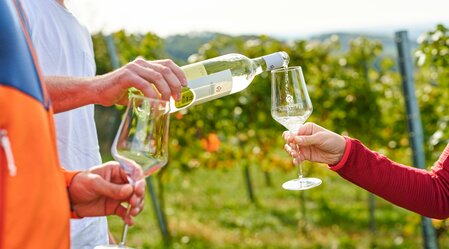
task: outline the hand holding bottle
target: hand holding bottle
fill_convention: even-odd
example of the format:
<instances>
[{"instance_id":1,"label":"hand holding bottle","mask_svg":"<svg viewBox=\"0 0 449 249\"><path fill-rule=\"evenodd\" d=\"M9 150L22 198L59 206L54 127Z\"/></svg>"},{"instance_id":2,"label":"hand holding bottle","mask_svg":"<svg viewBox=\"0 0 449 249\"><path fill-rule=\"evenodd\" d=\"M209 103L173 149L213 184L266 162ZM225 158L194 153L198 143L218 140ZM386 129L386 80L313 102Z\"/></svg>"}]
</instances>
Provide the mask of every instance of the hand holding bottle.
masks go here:
<instances>
[{"instance_id":1,"label":"hand holding bottle","mask_svg":"<svg viewBox=\"0 0 449 249\"><path fill-rule=\"evenodd\" d=\"M187 85L187 80L184 73L179 66L169 59L164 60L149 61L139 58L110 73L100 76L95 77L90 85L95 91L93 91L97 99L96 103L106 106L117 104L127 105L128 99L128 88L132 87L138 89L146 96L152 98L161 98L168 101L170 97L179 100L181 93L181 87Z\"/></svg>"},{"instance_id":2,"label":"hand holding bottle","mask_svg":"<svg viewBox=\"0 0 449 249\"><path fill-rule=\"evenodd\" d=\"M307 123L300 127L297 133L293 134L287 131L283 133L283 137L286 142L284 148L293 158L294 164L299 163L305 160L332 165L337 164L343 157L346 147L346 142L344 137L326 129L314 123Z\"/></svg>"}]
</instances>

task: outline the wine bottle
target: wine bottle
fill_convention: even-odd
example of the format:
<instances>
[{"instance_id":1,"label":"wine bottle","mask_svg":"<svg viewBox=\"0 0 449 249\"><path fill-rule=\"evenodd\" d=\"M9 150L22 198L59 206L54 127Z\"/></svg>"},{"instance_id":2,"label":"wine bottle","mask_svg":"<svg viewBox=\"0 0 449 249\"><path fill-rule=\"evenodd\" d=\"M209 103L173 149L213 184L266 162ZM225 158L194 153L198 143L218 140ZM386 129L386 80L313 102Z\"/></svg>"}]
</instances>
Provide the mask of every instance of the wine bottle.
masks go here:
<instances>
[{"instance_id":1,"label":"wine bottle","mask_svg":"<svg viewBox=\"0 0 449 249\"><path fill-rule=\"evenodd\" d=\"M170 112L172 113L193 105L199 104L241 91L247 88L256 75L260 74L264 71L269 71L273 69L287 66L289 61L289 57L287 53L283 52L279 52L252 59L240 54L229 54L183 66L181 67L186 75L188 82L188 86L182 89L181 98L178 102L170 98Z\"/></svg>"}]
</instances>

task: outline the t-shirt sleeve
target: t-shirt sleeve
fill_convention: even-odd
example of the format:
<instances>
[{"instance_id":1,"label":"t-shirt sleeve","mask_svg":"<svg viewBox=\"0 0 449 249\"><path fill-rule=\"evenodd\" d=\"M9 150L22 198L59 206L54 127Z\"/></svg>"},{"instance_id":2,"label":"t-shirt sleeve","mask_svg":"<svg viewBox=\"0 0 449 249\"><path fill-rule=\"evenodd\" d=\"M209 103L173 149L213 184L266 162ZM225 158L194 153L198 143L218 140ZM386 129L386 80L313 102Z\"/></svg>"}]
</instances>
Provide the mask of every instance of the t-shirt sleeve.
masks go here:
<instances>
[{"instance_id":1,"label":"t-shirt sleeve","mask_svg":"<svg viewBox=\"0 0 449 249\"><path fill-rule=\"evenodd\" d=\"M443 155L433 168L429 171L408 166L397 163L378 153L370 150L359 141L355 139L348 139L349 147L347 144L347 156L336 166L328 166L341 176L347 180L399 206L431 218L443 219L449 217L449 160L446 158L449 153L449 145L442 154Z\"/></svg>"}]
</instances>

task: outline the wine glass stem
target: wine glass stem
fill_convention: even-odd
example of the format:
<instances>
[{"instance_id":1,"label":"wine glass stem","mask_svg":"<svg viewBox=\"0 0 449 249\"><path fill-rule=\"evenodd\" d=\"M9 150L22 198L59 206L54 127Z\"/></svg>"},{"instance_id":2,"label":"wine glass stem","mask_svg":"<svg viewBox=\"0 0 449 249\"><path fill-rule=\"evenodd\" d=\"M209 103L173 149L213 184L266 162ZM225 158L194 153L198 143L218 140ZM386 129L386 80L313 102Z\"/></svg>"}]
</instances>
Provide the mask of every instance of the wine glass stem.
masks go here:
<instances>
[{"instance_id":1,"label":"wine glass stem","mask_svg":"<svg viewBox=\"0 0 449 249\"><path fill-rule=\"evenodd\" d=\"M303 177L303 175L301 163L299 163L298 166L298 179L304 178Z\"/></svg>"},{"instance_id":2,"label":"wine glass stem","mask_svg":"<svg viewBox=\"0 0 449 249\"><path fill-rule=\"evenodd\" d=\"M298 169L298 179L304 178L303 177L302 166L301 162L299 162L297 163ZM297 145L296 144L294 149L297 151L299 151L299 146ZM297 130L295 131L289 131L293 134L296 134Z\"/></svg>"},{"instance_id":3,"label":"wine glass stem","mask_svg":"<svg viewBox=\"0 0 449 249\"><path fill-rule=\"evenodd\" d=\"M129 227L128 224L125 223L123 229L121 241L118 245L120 247L126 247L125 245L127 237L128 227ZM128 204L125 217L127 217L129 214L131 208L131 204L129 202ZM134 187L134 182L132 178L130 177L128 177L128 180L130 184Z\"/></svg>"},{"instance_id":4,"label":"wine glass stem","mask_svg":"<svg viewBox=\"0 0 449 249\"><path fill-rule=\"evenodd\" d=\"M125 223L123 229L121 241L119 244L119 247L125 247L126 240L127 236L128 228L128 224ZM132 205L128 204L127 210L126 212L126 216L124 217L128 216L128 215L130 211L131 206Z\"/></svg>"}]
</instances>

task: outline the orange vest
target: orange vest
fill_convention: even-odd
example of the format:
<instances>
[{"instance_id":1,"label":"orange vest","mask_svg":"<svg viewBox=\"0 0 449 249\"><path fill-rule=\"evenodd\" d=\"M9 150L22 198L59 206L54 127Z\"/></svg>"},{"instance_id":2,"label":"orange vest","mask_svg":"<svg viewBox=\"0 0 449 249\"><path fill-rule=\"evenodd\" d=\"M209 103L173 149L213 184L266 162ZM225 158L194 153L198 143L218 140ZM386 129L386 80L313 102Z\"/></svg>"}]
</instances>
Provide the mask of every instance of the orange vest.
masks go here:
<instances>
[{"instance_id":1,"label":"orange vest","mask_svg":"<svg viewBox=\"0 0 449 249\"><path fill-rule=\"evenodd\" d=\"M63 171L59 164L57 153L52 111L48 97L34 57L34 53L23 22L23 13L18 0L0 0L0 175L0 249L8 249L43 248L47 249L70 248L69 223L70 211L67 188L74 173Z\"/></svg>"}]
</instances>

